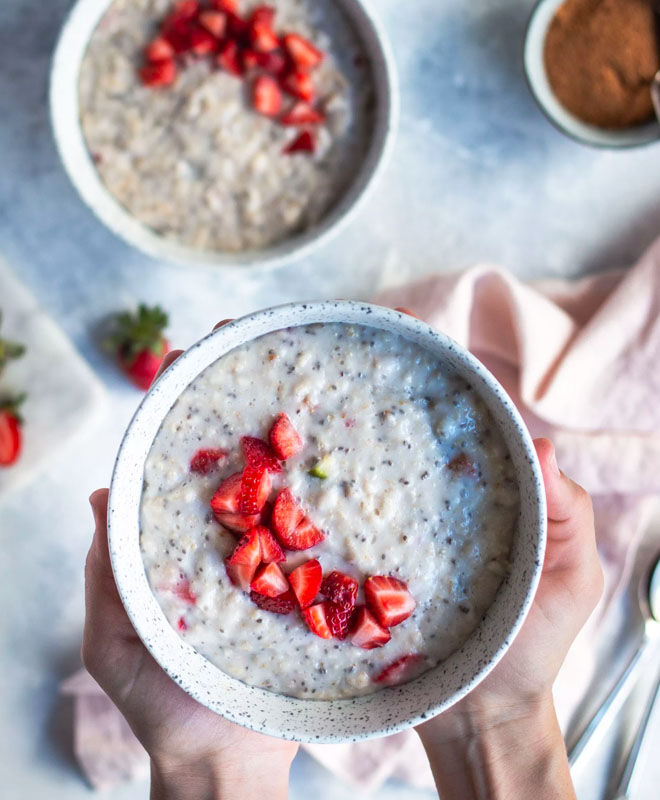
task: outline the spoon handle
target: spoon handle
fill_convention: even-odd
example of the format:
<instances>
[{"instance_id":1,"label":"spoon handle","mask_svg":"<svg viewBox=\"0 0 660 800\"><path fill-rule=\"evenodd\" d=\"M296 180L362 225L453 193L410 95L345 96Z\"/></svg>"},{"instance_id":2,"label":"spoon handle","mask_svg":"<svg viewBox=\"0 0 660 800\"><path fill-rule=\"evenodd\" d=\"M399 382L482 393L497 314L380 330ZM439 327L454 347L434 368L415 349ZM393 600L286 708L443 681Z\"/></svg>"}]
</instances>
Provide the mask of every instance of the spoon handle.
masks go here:
<instances>
[{"instance_id":1,"label":"spoon handle","mask_svg":"<svg viewBox=\"0 0 660 800\"><path fill-rule=\"evenodd\" d=\"M660 697L660 674L657 675L654 689L649 696L639 728L637 732L624 768L619 785L614 795L614 800L628 800L636 795L636 778L639 778L639 774L636 770L639 755L642 747L649 722L654 713L655 707Z\"/></svg>"},{"instance_id":2,"label":"spoon handle","mask_svg":"<svg viewBox=\"0 0 660 800\"><path fill-rule=\"evenodd\" d=\"M633 655L621 676L607 696L600 707L570 750L568 756L569 763L572 768L583 761L588 754L596 748L613 720L617 715L631 692L637 680L642 666L647 660L649 653L653 648L649 645L656 643L652 640L646 639Z\"/></svg>"}]
</instances>

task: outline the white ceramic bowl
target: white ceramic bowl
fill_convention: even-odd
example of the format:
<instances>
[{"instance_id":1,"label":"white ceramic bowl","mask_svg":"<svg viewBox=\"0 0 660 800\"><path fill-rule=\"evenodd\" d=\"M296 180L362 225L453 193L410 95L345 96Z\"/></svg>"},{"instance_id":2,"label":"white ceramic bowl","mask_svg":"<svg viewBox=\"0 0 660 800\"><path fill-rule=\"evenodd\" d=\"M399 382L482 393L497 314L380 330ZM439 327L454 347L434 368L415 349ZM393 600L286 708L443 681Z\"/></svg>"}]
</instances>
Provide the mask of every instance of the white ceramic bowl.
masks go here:
<instances>
[{"instance_id":1,"label":"white ceramic bowl","mask_svg":"<svg viewBox=\"0 0 660 800\"><path fill-rule=\"evenodd\" d=\"M413 317L377 306L345 301L292 304L260 311L229 323L192 346L163 374L142 401L122 441L113 474L109 504L109 536L112 565L121 598L139 636L164 670L195 699L234 722L270 735L306 742L348 741L385 735L407 728L446 709L475 687L504 655L527 614L537 586L544 555L546 532L545 498L540 471L531 439L514 405L496 380L476 359L450 339ZM221 671L180 638L169 625L148 584L139 547L139 511L145 461L161 422L179 395L203 369L230 350L270 331L316 322L342 322L368 325L398 334L426 348L475 387L486 402L509 447L520 487L521 511L512 549L512 572L504 581L494 602L467 642L446 660L412 682L357 698L328 701L291 698L247 685Z\"/></svg>"},{"instance_id":2,"label":"white ceramic bowl","mask_svg":"<svg viewBox=\"0 0 660 800\"><path fill-rule=\"evenodd\" d=\"M272 247L235 253L195 249L160 236L133 217L104 186L87 149L80 123L78 96L79 71L90 37L112 0L77 0L64 24L53 57L50 82L50 114L55 141L66 172L85 203L109 229L135 247L153 257L185 265L203 265L231 267L252 266L277 266L308 254L347 224L365 200L391 154L398 118L398 85L394 63L387 38L377 18L370 9L367 0L334 0L345 12L361 40L372 69L376 100L375 104L373 134L366 156L347 191L317 225Z\"/></svg>"},{"instance_id":3,"label":"white ceramic bowl","mask_svg":"<svg viewBox=\"0 0 660 800\"><path fill-rule=\"evenodd\" d=\"M609 130L588 124L576 117L563 106L556 97L550 85L544 63L544 51L547 32L558 7L563 4L564 0L540 0L533 11L528 24L524 49L524 62L527 79L530 89L541 109L552 123L565 134L582 143L603 148L629 148L652 143L660 139L660 124L654 120L648 123L620 130Z\"/></svg>"}]
</instances>

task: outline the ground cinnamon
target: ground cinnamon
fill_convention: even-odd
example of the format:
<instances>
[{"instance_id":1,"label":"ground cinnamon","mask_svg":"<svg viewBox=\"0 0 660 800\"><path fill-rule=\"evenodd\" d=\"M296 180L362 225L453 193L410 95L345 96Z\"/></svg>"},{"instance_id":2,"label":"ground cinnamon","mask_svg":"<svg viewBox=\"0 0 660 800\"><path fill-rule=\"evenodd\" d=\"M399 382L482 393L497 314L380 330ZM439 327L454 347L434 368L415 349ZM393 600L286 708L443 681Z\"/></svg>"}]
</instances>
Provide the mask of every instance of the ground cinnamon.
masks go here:
<instances>
[{"instance_id":1,"label":"ground cinnamon","mask_svg":"<svg viewBox=\"0 0 660 800\"><path fill-rule=\"evenodd\" d=\"M648 121L654 115L649 88L654 76L660 68L660 58L655 17L650 0L566 0L558 9L548 31L544 54L547 75L555 95L565 108L584 121L603 128L621 129Z\"/></svg>"}]
</instances>

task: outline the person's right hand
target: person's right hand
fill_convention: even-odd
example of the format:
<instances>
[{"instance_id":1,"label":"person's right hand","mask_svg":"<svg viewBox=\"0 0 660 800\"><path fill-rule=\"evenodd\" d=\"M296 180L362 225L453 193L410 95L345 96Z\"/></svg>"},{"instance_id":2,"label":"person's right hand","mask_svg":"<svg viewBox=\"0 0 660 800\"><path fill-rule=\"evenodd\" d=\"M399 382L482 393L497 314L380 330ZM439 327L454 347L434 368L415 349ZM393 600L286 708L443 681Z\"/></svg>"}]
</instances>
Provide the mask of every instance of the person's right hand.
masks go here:
<instances>
[{"instance_id":1,"label":"person's right hand","mask_svg":"<svg viewBox=\"0 0 660 800\"><path fill-rule=\"evenodd\" d=\"M452 781L444 786L447 797L481 797L464 788L472 779L454 769L440 768L439 760L456 763L455 755L468 749L479 750L483 759L508 757L508 773L515 775L516 756L528 760L531 769L535 754L559 759L564 783L570 786L565 750L554 712L552 686L573 640L596 606L603 590L603 576L596 548L592 504L587 492L559 471L552 443L546 439L536 439L535 444L543 475L548 509L548 540L540 583L529 614L518 635L504 657L483 682L454 706L417 729L430 757L439 786L451 776ZM541 742L554 742L554 752L542 749ZM482 773L497 770L482 763L478 770ZM510 788L501 796L521 797ZM497 790L491 787L487 796L499 797ZM518 783L530 776L518 773ZM546 797L541 790L536 796ZM557 797L572 796L572 792Z\"/></svg>"}]
</instances>

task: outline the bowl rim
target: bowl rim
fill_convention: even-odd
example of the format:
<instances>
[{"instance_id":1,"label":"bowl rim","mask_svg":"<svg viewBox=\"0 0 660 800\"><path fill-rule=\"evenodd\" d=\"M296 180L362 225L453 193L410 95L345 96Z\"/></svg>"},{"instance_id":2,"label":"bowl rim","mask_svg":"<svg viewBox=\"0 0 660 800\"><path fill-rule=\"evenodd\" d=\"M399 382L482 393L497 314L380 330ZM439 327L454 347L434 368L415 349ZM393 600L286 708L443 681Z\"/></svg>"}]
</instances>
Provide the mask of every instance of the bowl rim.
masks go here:
<instances>
[{"instance_id":1,"label":"bowl rim","mask_svg":"<svg viewBox=\"0 0 660 800\"><path fill-rule=\"evenodd\" d=\"M523 64L525 77L528 88L541 112L554 128L579 144L602 150L630 150L649 146L660 141L660 123L654 120L638 125L618 130L602 128L587 123L575 116L563 106L555 96L548 81L543 57L546 35L557 8L563 4L566 0L537 0L528 17L523 44Z\"/></svg>"},{"instance_id":2,"label":"bowl rim","mask_svg":"<svg viewBox=\"0 0 660 800\"><path fill-rule=\"evenodd\" d=\"M388 164L394 148L400 113L399 84L395 62L388 36L370 0L339 0L342 9L362 43L370 64L376 103L372 132L367 151L356 174L337 201L317 224L307 230L261 249L232 252L197 249L159 235L134 217L105 186L88 151L80 122L78 88L80 67L90 39L100 19L114 0L76 0L64 19L52 57L49 82L50 124L57 151L65 171L81 199L103 225L130 246L153 258L189 268L236 270L251 268L273 269L305 257L340 233L363 207Z\"/></svg>"},{"instance_id":3,"label":"bowl rim","mask_svg":"<svg viewBox=\"0 0 660 800\"><path fill-rule=\"evenodd\" d=\"M533 601L542 569L546 540L546 507L542 476L531 437L513 403L499 383L477 359L450 338L412 316L380 306L351 301L316 301L291 303L254 312L214 330L183 353L156 382L141 401L121 441L112 476L108 509L108 532L111 563L121 600L139 637L166 673L193 698L231 721L260 732L280 738L319 743L357 741L391 734L416 725L454 704L480 683L502 658L521 627ZM486 627L482 621L464 644L447 659L412 682L357 697L334 700L315 700L295 698L245 684L221 671L180 638L167 621L148 584L139 544L139 510L144 462L161 422L183 390L210 364L229 351L270 331L318 322L340 322L367 325L394 332L446 356L453 366L460 363L472 381L480 384L479 392L490 407L503 406L502 432L519 443L527 474L517 471L531 489L530 500L533 544L529 553L519 559L524 569L515 582L525 589L524 600L505 616L504 636L494 644L486 643L487 656L469 671L469 679L456 678L457 688L439 700L433 685L433 675L441 670L450 682L455 677L450 667L468 659L482 645L480 632ZM414 696L415 710L397 714L389 702L387 724L373 725L369 709L377 709L387 692L389 698L410 702ZM260 702L282 717L278 724L266 712L256 720L239 703ZM348 731L341 715L357 706L364 712ZM336 728L320 730L311 718L320 710ZM496 613L497 597L482 619ZM152 407L165 409L152 415Z\"/></svg>"}]
</instances>

